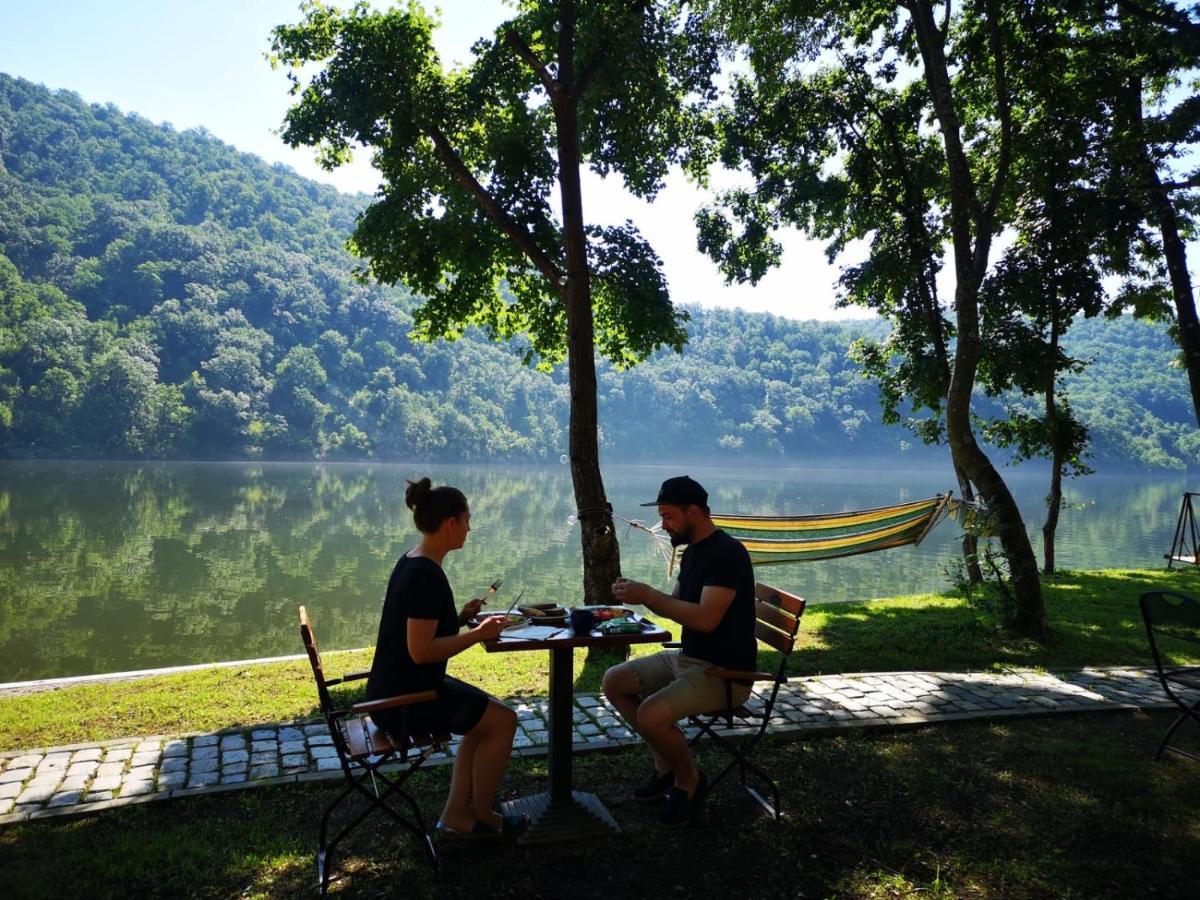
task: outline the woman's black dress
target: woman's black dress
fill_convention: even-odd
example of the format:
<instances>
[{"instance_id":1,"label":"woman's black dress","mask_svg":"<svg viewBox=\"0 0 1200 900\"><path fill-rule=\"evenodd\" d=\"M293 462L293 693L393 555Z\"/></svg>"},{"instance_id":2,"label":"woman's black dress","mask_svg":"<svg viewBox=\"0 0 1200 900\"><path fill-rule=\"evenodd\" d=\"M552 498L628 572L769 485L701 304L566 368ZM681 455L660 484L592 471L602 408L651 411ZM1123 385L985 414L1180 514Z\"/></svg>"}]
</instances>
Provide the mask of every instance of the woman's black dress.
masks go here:
<instances>
[{"instance_id":1,"label":"woman's black dress","mask_svg":"<svg viewBox=\"0 0 1200 900\"><path fill-rule=\"evenodd\" d=\"M445 674L446 661L422 664L413 661L407 647L408 618L437 620L436 637L451 636L459 631L458 616L451 588L442 567L427 558L403 556L398 561L389 580L371 672L367 684L367 698L371 700L432 689L439 693L435 701L371 713L375 724L397 738L402 735L465 734L476 726L486 711L488 695L477 688Z\"/></svg>"}]
</instances>

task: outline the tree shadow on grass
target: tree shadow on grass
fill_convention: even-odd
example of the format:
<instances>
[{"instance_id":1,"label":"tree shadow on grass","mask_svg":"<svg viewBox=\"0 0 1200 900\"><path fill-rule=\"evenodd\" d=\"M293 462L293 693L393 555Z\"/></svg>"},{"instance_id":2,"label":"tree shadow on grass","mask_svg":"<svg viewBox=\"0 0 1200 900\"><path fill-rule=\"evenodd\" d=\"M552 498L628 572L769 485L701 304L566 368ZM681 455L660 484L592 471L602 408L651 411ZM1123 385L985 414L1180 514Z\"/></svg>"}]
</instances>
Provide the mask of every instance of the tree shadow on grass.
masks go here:
<instances>
[{"instance_id":1,"label":"tree shadow on grass","mask_svg":"<svg viewBox=\"0 0 1200 900\"><path fill-rule=\"evenodd\" d=\"M1151 761L1170 714L1125 714L943 726L900 733L840 735L815 741L766 740L757 759L782 782L784 819L773 822L730 781L712 792L698 826L665 832L654 822L654 812L627 797L641 773L632 749L578 758L576 782L597 792L623 830L601 841L531 848L513 844L442 846L442 874L433 876L413 842L377 817L352 834L336 867L335 897L459 896L607 898L630 896L748 897L866 897L923 894L946 897L1188 897L1200 877L1200 781L1191 760ZM109 896L312 896L317 816L340 785L330 782L260 789L112 810L84 819L52 820L0 829L0 880L14 897ZM518 760L505 775L505 795L522 795L542 789L543 760ZM435 810L446 791L448 772L442 767L421 771L410 783L424 810Z\"/></svg>"}]
</instances>

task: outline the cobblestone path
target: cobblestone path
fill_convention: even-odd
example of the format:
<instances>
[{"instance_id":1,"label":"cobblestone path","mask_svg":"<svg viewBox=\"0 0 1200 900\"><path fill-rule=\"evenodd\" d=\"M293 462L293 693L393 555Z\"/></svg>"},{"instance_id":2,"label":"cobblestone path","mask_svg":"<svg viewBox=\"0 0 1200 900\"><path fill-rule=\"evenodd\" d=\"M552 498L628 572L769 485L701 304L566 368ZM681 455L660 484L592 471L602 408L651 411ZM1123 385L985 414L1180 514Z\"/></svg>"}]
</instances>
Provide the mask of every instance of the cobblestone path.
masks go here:
<instances>
[{"instance_id":1,"label":"cobblestone path","mask_svg":"<svg viewBox=\"0 0 1200 900\"><path fill-rule=\"evenodd\" d=\"M107 741L93 744L0 753L0 824L225 790L340 776L338 759L324 723L269 724L216 733ZM1170 707L1154 675L1145 669L1099 668L1060 673L1020 670L974 673L912 672L796 677L781 691L769 731L799 738L849 728L910 726L966 719L1116 709ZM576 696L573 733L577 753L634 743L638 740L602 697ZM547 704L545 698L510 699L520 718L514 747L519 755L544 755L547 749ZM431 764L451 760L455 746L430 758Z\"/></svg>"}]
</instances>

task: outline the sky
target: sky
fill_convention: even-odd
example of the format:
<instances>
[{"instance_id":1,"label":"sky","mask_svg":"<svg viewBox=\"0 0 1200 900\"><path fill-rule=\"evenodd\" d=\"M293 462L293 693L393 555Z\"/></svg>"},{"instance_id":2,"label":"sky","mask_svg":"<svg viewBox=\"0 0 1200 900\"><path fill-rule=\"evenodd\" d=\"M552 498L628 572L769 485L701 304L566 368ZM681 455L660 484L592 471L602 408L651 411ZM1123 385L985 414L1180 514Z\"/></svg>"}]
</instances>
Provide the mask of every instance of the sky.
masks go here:
<instances>
[{"instance_id":1,"label":"sky","mask_svg":"<svg viewBox=\"0 0 1200 900\"><path fill-rule=\"evenodd\" d=\"M373 193L378 183L366 153L331 174L317 167L310 149L290 150L277 135L290 99L284 72L272 70L266 59L272 26L300 20L299 0L44 0L35 3L4 0L0 17L0 71L57 89L70 89L89 102L110 104L180 130L201 126L226 143L347 191ZM836 269L826 261L821 245L794 231L778 235L784 247L783 264L755 286L728 286L714 264L696 250L692 216L708 197L676 171L652 204L626 193L617 179L584 178L584 213L590 224L618 224L630 218L660 255L674 302L746 309L801 319L832 319L865 316L864 311L834 309ZM442 27L435 36L443 62L469 62L471 44L504 19L507 9L501 0L441 0Z\"/></svg>"}]
</instances>

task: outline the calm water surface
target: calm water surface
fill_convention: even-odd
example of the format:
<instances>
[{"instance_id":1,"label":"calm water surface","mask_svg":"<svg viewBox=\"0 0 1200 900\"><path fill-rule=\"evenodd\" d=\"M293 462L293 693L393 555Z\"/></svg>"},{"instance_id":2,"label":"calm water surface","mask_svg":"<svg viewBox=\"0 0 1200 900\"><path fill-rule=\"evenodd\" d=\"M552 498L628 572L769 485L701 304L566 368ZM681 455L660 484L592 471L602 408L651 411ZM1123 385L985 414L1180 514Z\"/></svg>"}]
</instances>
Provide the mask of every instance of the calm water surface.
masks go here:
<instances>
[{"instance_id":1,"label":"calm water surface","mask_svg":"<svg viewBox=\"0 0 1200 900\"><path fill-rule=\"evenodd\" d=\"M464 489L472 505L472 534L465 549L447 558L447 572L460 600L480 593L495 578L505 579L498 601L525 588L525 600L581 601L580 532L567 521L574 507L568 469L445 466L183 463L152 464L0 462L0 682L297 653L296 606L308 605L325 649L373 645L384 586L395 559L417 541L403 498L405 478L426 474ZM1059 533L1058 565L1065 568L1162 566L1187 480L1181 476L1092 477L1070 483ZM905 502L941 493L955 484L949 470L688 468L709 490L714 511L765 514L830 512ZM791 564L761 570L760 575L817 603L944 590L950 586L943 569L958 551L958 525L945 521L919 546L840 560ZM653 510L639 507L675 469L613 466L604 471L610 497L618 514L653 521ZM647 535L620 529L624 573L668 590L671 582ZM1046 481L1039 474L1006 473L1038 540Z\"/></svg>"}]
</instances>

